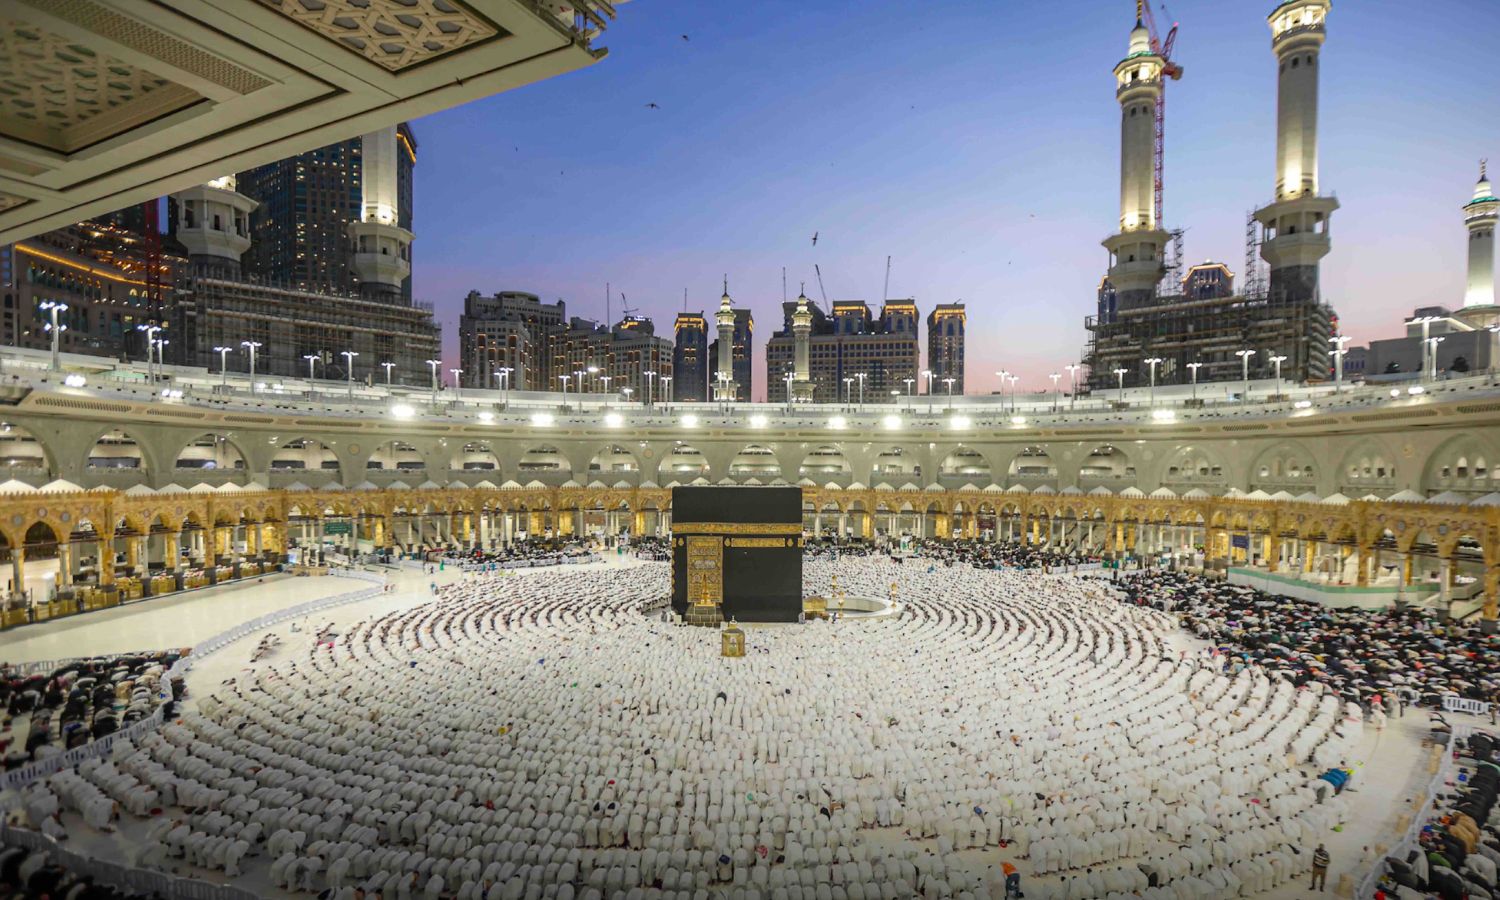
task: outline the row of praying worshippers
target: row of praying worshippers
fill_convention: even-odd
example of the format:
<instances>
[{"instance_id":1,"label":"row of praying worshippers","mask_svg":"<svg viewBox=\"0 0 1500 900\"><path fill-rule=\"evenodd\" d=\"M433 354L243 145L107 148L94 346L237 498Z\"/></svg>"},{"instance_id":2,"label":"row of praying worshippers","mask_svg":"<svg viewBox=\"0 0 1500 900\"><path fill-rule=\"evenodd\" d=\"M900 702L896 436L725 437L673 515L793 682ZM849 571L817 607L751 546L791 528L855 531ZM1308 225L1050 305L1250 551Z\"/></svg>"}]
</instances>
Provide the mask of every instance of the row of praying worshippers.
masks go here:
<instances>
[{"instance_id":1,"label":"row of praying worshippers","mask_svg":"<svg viewBox=\"0 0 1500 900\"><path fill-rule=\"evenodd\" d=\"M32 786L25 809L35 825L62 810L68 828L119 828L137 865L260 878L282 890L403 898L744 896L765 898L992 897L1004 881L969 852L1002 847L1026 877L1026 897L1232 897L1285 885L1308 870L1309 854L1294 852L1344 821L1346 801L1320 793L1316 772L1345 761L1361 731L1358 710L1249 668L1228 676L1168 650L1171 616L1120 602L1108 582L1032 572L901 566L880 557L808 560L805 581L826 594L834 577L853 594L898 587L903 615L837 630L750 627L755 653L727 662L701 629L673 627L643 613L669 591L668 567L652 564L562 569L520 579L485 574L442 586L436 599L346 625L330 643L308 639L226 683L162 729L117 747L116 755Z\"/></svg>"},{"instance_id":2,"label":"row of praying worshippers","mask_svg":"<svg viewBox=\"0 0 1500 900\"><path fill-rule=\"evenodd\" d=\"M0 755L8 769L65 752L111 734L151 714L162 703L171 701L181 686L165 683L167 670L182 654L176 650L145 654L133 653L69 661L48 673L22 675L9 668L0 672L0 700L6 711L0 722Z\"/></svg>"},{"instance_id":3,"label":"row of praying worshippers","mask_svg":"<svg viewBox=\"0 0 1500 900\"><path fill-rule=\"evenodd\" d=\"M1389 611L1327 607L1318 602L1271 594L1249 587L1182 573L1159 571L1129 574L1118 582L1129 603L1171 611L1196 635L1221 647L1223 665L1255 665L1276 677L1297 684L1318 683L1383 718L1398 715L1411 703L1438 709L1445 694L1492 702L1500 688L1500 636L1484 634L1479 622L1440 621L1428 611L1416 609Z\"/></svg>"},{"instance_id":4,"label":"row of praying worshippers","mask_svg":"<svg viewBox=\"0 0 1500 900\"><path fill-rule=\"evenodd\" d=\"M1079 548L1060 548L1014 542L999 542L970 539L929 539L918 541L916 548L922 558L946 565L965 565L983 569L1045 569L1062 571L1072 566L1099 561L1099 555Z\"/></svg>"}]
</instances>

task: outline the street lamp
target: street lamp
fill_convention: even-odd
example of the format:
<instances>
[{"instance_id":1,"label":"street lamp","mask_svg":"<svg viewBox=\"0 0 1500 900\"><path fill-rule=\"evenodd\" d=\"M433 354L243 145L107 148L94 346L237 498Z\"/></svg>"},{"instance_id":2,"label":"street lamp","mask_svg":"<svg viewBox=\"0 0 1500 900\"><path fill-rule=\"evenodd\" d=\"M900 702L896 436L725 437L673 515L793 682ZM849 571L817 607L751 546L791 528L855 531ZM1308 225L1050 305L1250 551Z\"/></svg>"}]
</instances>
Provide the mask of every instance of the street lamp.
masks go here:
<instances>
[{"instance_id":1,"label":"street lamp","mask_svg":"<svg viewBox=\"0 0 1500 900\"><path fill-rule=\"evenodd\" d=\"M862 411L863 407L863 397L866 373L861 372L854 375L859 380L859 410Z\"/></svg>"},{"instance_id":2,"label":"street lamp","mask_svg":"<svg viewBox=\"0 0 1500 900\"><path fill-rule=\"evenodd\" d=\"M1242 403L1247 403L1249 394L1249 364L1250 358L1254 356L1256 351L1252 349L1244 349L1235 351L1235 355L1241 358L1242 364L1242 372L1243 388Z\"/></svg>"},{"instance_id":3,"label":"street lamp","mask_svg":"<svg viewBox=\"0 0 1500 900\"><path fill-rule=\"evenodd\" d=\"M956 381L956 379L952 377L944 377L943 382L947 386L948 398L948 409L952 410L952 401L953 395L952 393L953 385Z\"/></svg>"},{"instance_id":4,"label":"street lamp","mask_svg":"<svg viewBox=\"0 0 1500 900\"><path fill-rule=\"evenodd\" d=\"M162 330L161 326L141 324L136 326L136 330L146 333L146 342L148 353L148 381L154 382L155 378L153 366L153 358L155 335L158 331Z\"/></svg>"},{"instance_id":5,"label":"street lamp","mask_svg":"<svg viewBox=\"0 0 1500 900\"><path fill-rule=\"evenodd\" d=\"M321 361L321 354L309 354L301 357L307 361L309 369L309 393L311 394L313 388L312 383L315 378L315 365Z\"/></svg>"},{"instance_id":6,"label":"street lamp","mask_svg":"<svg viewBox=\"0 0 1500 900\"><path fill-rule=\"evenodd\" d=\"M461 399L461 382L460 377L464 371L460 368L453 368L449 370L453 377L453 384L455 392L455 400Z\"/></svg>"},{"instance_id":7,"label":"street lamp","mask_svg":"<svg viewBox=\"0 0 1500 900\"><path fill-rule=\"evenodd\" d=\"M1010 384L1011 413L1014 414L1016 410L1016 385L1019 379L1019 375L1011 374L1007 378Z\"/></svg>"},{"instance_id":8,"label":"street lamp","mask_svg":"<svg viewBox=\"0 0 1500 900\"><path fill-rule=\"evenodd\" d=\"M649 409L654 404L654 388L655 380L658 374L655 370L647 370L644 375L648 383L648 391L646 400L646 404Z\"/></svg>"},{"instance_id":9,"label":"street lamp","mask_svg":"<svg viewBox=\"0 0 1500 900\"><path fill-rule=\"evenodd\" d=\"M155 341L156 352L158 363L158 373L164 368L164 347L169 344L169 339L162 338ZM168 381L170 385L170 377Z\"/></svg>"},{"instance_id":10,"label":"street lamp","mask_svg":"<svg viewBox=\"0 0 1500 900\"><path fill-rule=\"evenodd\" d=\"M438 369L442 361L435 359L429 359L424 362L429 365L431 374L431 403L437 404L439 386L438 375Z\"/></svg>"},{"instance_id":11,"label":"street lamp","mask_svg":"<svg viewBox=\"0 0 1500 900\"><path fill-rule=\"evenodd\" d=\"M1059 389L1060 373L1055 372L1048 375L1054 386L1054 401L1052 411L1054 414L1059 411L1060 401Z\"/></svg>"},{"instance_id":12,"label":"street lamp","mask_svg":"<svg viewBox=\"0 0 1500 900\"><path fill-rule=\"evenodd\" d=\"M215 346L212 350L220 355L221 385L227 388L227 365L226 363L227 355L233 348L226 346Z\"/></svg>"},{"instance_id":13,"label":"street lamp","mask_svg":"<svg viewBox=\"0 0 1500 900\"><path fill-rule=\"evenodd\" d=\"M69 308L67 304L49 300L40 303L38 308L49 313L50 322L45 328L51 335L51 370L56 371L60 370L60 334L68 326L59 324L59 314Z\"/></svg>"},{"instance_id":14,"label":"street lamp","mask_svg":"<svg viewBox=\"0 0 1500 900\"><path fill-rule=\"evenodd\" d=\"M1422 341L1421 345L1422 359L1422 371L1424 376L1428 369L1428 360L1430 328L1431 323L1439 320L1439 317L1429 315L1416 318L1412 321L1422 326Z\"/></svg>"},{"instance_id":15,"label":"street lamp","mask_svg":"<svg viewBox=\"0 0 1500 900\"><path fill-rule=\"evenodd\" d=\"M852 385L855 379L851 377L844 377L843 380L846 387L846 398L845 403L847 408L852 407L852 398L853 396Z\"/></svg>"},{"instance_id":16,"label":"street lamp","mask_svg":"<svg viewBox=\"0 0 1500 900\"><path fill-rule=\"evenodd\" d=\"M1431 348L1428 353L1429 373L1429 380L1436 380L1437 370L1437 356L1438 344L1444 341L1446 337L1440 336L1436 336L1426 339Z\"/></svg>"},{"instance_id":17,"label":"street lamp","mask_svg":"<svg viewBox=\"0 0 1500 900\"><path fill-rule=\"evenodd\" d=\"M563 405L565 408L566 404L566 399L568 384L570 376L566 375L562 375L558 378L562 383Z\"/></svg>"},{"instance_id":18,"label":"street lamp","mask_svg":"<svg viewBox=\"0 0 1500 900\"><path fill-rule=\"evenodd\" d=\"M907 404L909 411L912 405L912 398L913 386L916 379L909 377L903 379L906 386L906 391L908 400Z\"/></svg>"},{"instance_id":19,"label":"street lamp","mask_svg":"<svg viewBox=\"0 0 1500 900\"><path fill-rule=\"evenodd\" d=\"M1081 370L1082 365L1078 364L1069 364L1064 367L1069 373L1070 377L1070 410L1076 405L1077 385L1077 372Z\"/></svg>"},{"instance_id":20,"label":"street lamp","mask_svg":"<svg viewBox=\"0 0 1500 900\"><path fill-rule=\"evenodd\" d=\"M1155 357L1144 359L1144 362L1150 366L1150 388L1149 403L1153 409L1155 405L1155 396L1156 376L1157 366L1164 362L1163 358Z\"/></svg>"},{"instance_id":21,"label":"street lamp","mask_svg":"<svg viewBox=\"0 0 1500 900\"><path fill-rule=\"evenodd\" d=\"M790 413L792 404L792 383L794 379L794 373L790 371L785 371L783 377L786 394L786 400L787 412Z\"/></svg>"},{"instance_id":22,"label":"street lamp","mask_svg":"<svg viewBox=\"0 0 1500 900\"><path fill-rule=\"evenodd\" d=\"M1112 370L1117 377L1119 394L1118 400L1122 404L1124 403L1123 384L1123 380L1128 371L1127 369L1122 367Z\"/></svg>"},{"instance_id":23,"label":"street lamp","mask_svg":"<svg viewBox=\"0 0 1500 900\"><path fill-rule=\"evenodd\" d=\"M242 341L240 345L248 351L248 368L252 391L254 391L254 385L256 354L257 349L263 346L262 342L254 341Z\"/></svg>"},{"instance_id":24,"label":"street lamp","mask_svg":"<svg viewBox=\"0 0 1500 900\"><path fill-rule=\"evenodd\" d=\"M664 404L669 404L671 399L670 386L673 376L665 375L660 376L663 386L663 400Z\"/></svg>"},{"instance_id":25,"label":"street lamp","mask_svg":"<svg viewBox=\"0 0 1500 900\"><path fill-rule=\"evenodd\" d=\"M502 406L508 405L508 391L510 387L510 377L515 368L512 367L501 367L494 372L499 382L499 387L502 393Z\"/></svg>"},{"instance_id":26,"label":"street lamp","mask_svg":"<svg viewBox=\"0 0 1500 900\"><path fill-rule=\"evenodd\" d=\"M1281 394L1281 363L1288 358L1284 355L1273 355L1268 358L1274 364L1275 382L1276 388L1275 392L1278 398Z\"/></svg>"},{"instance_id":27,"label":"street lamp","mask_svg":"<svg viewBox=\"0 0 1500 900\"><path fill-rule=\"evenodd\" d=\"M390 387L392 383L392 377L391 372L395 365L394 362L387 361L379 364L385 371L385 383L387 387Z\"/></svg>"},{"instance_id":28,"label":"street lamp","mask_svg":"<svg viewBox=\"0 0 1500 900\"><path fill-rule=\"evenodd\" d=\"M627 404L629 404L631 395L633 394L633 388L628 386L623 388L621 392L624 394L625 398Z\"/></svg>"},{"instance_id":29,"label":"street lamp","mask_svg":"<svg viewBox=\"0 0 1500 900\"><path fill-rule=\"evenodd\" d=\"M1191 370L1192 392L1192 398L1196 401L1196 386L1198 382L1198 371L1204 364L1200 362L1193 362L1186 365Z\"/></svg>"},{"instance_id":30,"label":"street lamp","mask_svg":"<svg viewBox=\"0 0 1500 900\"><path fill-rule=\"evenodd\" d=\"M1333 354L1335 359L1335 379L1336 393L1341 392L1341 385L1343 377L1343 359L1346 352L1344 345L1353 339L1349 336L1337 336L1329 339L1334 346Z\"/></svg>"},{"instance_id":31,"label":"street lamp","mask_svg":"<svg viewBox=\"0 0 1500 900\"><path fill-rule=\"evenodd\" d=\"M345 350L340 353L346 359L346 372L348 388L348 395L351 400L353 399L353 360L361 354L357 352Z\"/></svg>"},{"instance_id":32,"label":"street lamp","mask_svg":"<svg viewBox=\"0 0 1500 900\"><path fill-rule=\"evenodd\" d=\"M596 365L591 365L586 368L586 373L590 376L589 385L591 393L597 386L597 377L600 370ZM580 391L583 383L580 379Z\"/></svg>"},{"instance_id":33,"label":"street lamp","mask_svg":"<svg viewBox=\"0 0 1500 900\"><path fill-rule=\"evenodd\" d=\"M927 394L929 398L929 406L928 413L932 414L932 392L934 373L930 370L924 370L919 374L927 380Z\"/></svg>"}]
</instances>

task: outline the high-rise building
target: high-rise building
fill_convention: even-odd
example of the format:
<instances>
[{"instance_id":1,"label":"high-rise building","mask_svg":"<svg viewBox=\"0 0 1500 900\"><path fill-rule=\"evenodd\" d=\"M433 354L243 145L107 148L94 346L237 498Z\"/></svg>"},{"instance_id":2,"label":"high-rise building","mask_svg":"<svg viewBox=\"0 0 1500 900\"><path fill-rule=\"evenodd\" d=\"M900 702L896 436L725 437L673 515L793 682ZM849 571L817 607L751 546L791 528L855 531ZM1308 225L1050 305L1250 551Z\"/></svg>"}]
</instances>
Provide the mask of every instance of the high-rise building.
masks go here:
<instances>
[{"instance_id":1,"label":"high-rise building","mask_svg":"<svg viewBox=\"0 0 1500 900\"><path fill-rule=\"evenodd\" d=\"M231 176L173 194L175 237L191 257L191 265L178 280L168 339L173 342L167 357L186 364L214 367L230 362L218 349L229 348L237 368L275 376L332 378L376 383L425 384L430 380L427 361L440 355L439 331L430 305L403 300L403 285L409 280L412 233L397 223L411 220L401 212L398 179L403 151L396 127L361 136L359 162L360 205L354 218L345 221L347 269L358 291L316 290L242 275L243 260L255 257L254 200L237 191L239 178ZM252 224L244 234L246 214Z\"/></svg>"},{"instance_id":2,"label":"high-rise building","mask_svg":"<svg viewBox=\"0 0 1500 900\"><path fill-rule=\"evenodd\" d=\"M953 393L960 396L965 391L965 340L966 312L963 303L938 304L928 316L928 370L933 373L932 385L942 384L946 378L954 378Z\"/></svg>"},{"instance_id":3,"label":"high-rise building","mask_svg":"<svg viewBox=\"0 0 1500 900\"><path fill-rule=\"evenodd\" d=\"M701 312L683 312L677 314L674 326L673 374L671 384L671 399L680 402L702 402L709 399L708 387L709 355L706 320Z\"/></svg>"},{"instance_id":4,"label":"high-rise building","mask_svg":"<svg viewBox=\"0 0 1500 900\"><path fill-rule=\"evenodd\" d=\"M130 215L108 216L60 229L0 247L0 291L4 294L0 313L0 344L42 350L51 347L52 308L42 304L63 304L57 309L60 351L121 358L145 358L146 337L137 326L162 324L172 303L173 274L187 262L175 253L162 256L154 283L148 275L149 258L144 234L121 223L136 221Z\"/></svg>"},{"instance_id":5,"label":"high-rise building","mask_svg":"<svg viewBox=\"0 0 1500 900\"><path fill-rule=\"evenodd\" d=\"M472 290L465 298L459 324L460 365L465 385L478 388L495 388L501 385L514 390L554 390L560 385L550 382L550 333L566 324L565 302L543 303L537 295L518 291L502 291L486 297ZM504 371L503 380L496 375Z\"/></svg>"},{"instance_id":6,"label":"high-rise building","mask_svg":"<svg viewBox=\"0 0 1500 900\"><path fill-rule=\"evenodd\" d=\"M811 397L815 403L837 403L863 395L866 403L891 402L893 390L904 396L908 389L915 389L919 369L918 310L913 300L887 300L877 320L866 303L858 301L834 301L831 315L827 315L813 302L808 300L808 375L812 384ZM789 373L796 382L796 316L804 298L783 304L783 327L766 342L768 402L786 402Z\"/></svg>"},{"instance_id":7,"label":"high-rise building","mask_svg":"<svg viewBox=\"0 0 1500 900\"><path fill-rule=\"evenodd\" d=\"M552 390L566 389L569 393L625 395L627 387L632 401L644 403L660 389L662 377L672 377L673 346L671 340L654 336L654 323L649 318L626 316L612 328L578 317L571 318L564 327L554 328L549 334Z\"/></svg>"},{"instance_id":8,"label":"high-rise building","mask_svg":"<svg viewBox=\"0 0 1500 900\"><path fill-rule=\"evenodd\" d=\"M258 204L250 219L252 245L243 259L244 274L252 279L281 285L295 290L347 294L360 292L359 279L352 266L354 241L349 232L349 223L361 221L365 196L362 180L363 135L238 173L238 191ZM396 178L390 188L398 215L392 224L408 231L413 231L414 170L417 144L408 124L397 125L395 151L388 160ZM408 303L412 298L409 272L402 280L400 297Z\"/></svg>"}]
</instances>

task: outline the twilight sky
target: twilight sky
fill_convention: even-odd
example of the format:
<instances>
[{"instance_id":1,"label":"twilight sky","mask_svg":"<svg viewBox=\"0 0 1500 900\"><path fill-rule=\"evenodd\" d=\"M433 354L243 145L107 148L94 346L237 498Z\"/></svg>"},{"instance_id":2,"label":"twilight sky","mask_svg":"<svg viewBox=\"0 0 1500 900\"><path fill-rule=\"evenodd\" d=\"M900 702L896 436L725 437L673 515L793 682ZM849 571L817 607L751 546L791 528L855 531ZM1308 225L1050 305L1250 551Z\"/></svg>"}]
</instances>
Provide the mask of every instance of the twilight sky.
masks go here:
<instances>
[{"instance_id":1,"label":"twilight sky","mask_svg":"<svg viewBox=\"0 0 1500 900\"><path fill-rule=\"evenodd\" d=\"M1124 54L1134 15L1133 0L931 0L704 2L700 0L638 0L619 6L619 18L601 40L611 54L596 66L417 121L416 295L436 304L451 357L464 294L513 288L567 301L569 314L604 319L606 281L613 286L617 319L621 293L667 336L677 310L712 310L727 272L733 297L756 315L756 400L764 396L764 340L778 327L784 265L793 298L801 281L819 299L813 266L820 264L829 299L881 300L886 255L893 256L890 296L914 296L924 314L939 301L967 303L969 392L993 390L1001 367L1022 374L1021 390L1049 387L1048 373L1080 358L1106 255L1099 242L1117 227L1119 126L1111 69ZM1461 213L1485 155L1500 169L1500 65L1495 64L1498 0L1334 0L1321 66L1320 181L1343 205L1332 219L1333 252L1323 261L1323 290L1356 342L1396 335L1413 307L1462 301L1466 245ZM1176 0L1167 7L1181 26L1175 55L1186 73L1167 90L1165 225L1186 228L1186 260L1222 259L1241 274L1246 211L1270 199L1274 184L1275 68L1266 21L1273 1Z\"/></svg>"}]
</instances>

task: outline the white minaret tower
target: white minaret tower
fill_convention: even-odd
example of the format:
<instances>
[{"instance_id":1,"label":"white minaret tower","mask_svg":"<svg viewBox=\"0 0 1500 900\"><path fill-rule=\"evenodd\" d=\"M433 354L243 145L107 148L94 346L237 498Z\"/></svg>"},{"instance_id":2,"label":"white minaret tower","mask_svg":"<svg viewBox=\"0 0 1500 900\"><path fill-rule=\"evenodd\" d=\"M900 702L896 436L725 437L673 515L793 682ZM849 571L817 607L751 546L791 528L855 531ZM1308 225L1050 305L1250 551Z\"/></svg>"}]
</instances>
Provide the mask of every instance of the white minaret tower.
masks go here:
<instances>
[{"instance_id":1,"label":"white minaret tower","mask_svg":"<svg viewBox=\"0 0 1500 900\"><path fill-rule=\"evenodd\" d=\"M354 245L353 268L361 283L361 294L381 300L400 296L403 281L410 273L409 248L415 235L398 225L397 170L397 146L396 127L392 126L361 136L361 165L363 197L361 220L350 224L349 233Z\"/></svg>"},{"instance_id":2,"label":"white minaret tower","mask_svg":"<svg viewBox=\"0 0 1500 900\"><path fill-rule=\"evenodd\" d=\"M813 401L814 385L810 376L810 340L813 316L809 308L809 301L804 292L799 294L797 307L792 316L792 329L794 341L794 366L791 401L799 403L809 403Z\"/></svg>"},{"instance_id":3,"label":"white minaret tower","mask_svg":"<svg viewBox=\"0 0 1500 900\"><path fill-rule=\"evenodd\" d=\"M1318 263L1330 250L1329 218L1339 205L1335 198L1319 196L1317 146L1318 70L1320 50L1326 37L1325 22L1332 0L1285 0L1268 16L1278 68L1277 145L1276 193L1274 201L1254 214L1263 227L1261 255L1270 268L1270 300L1284 304L1318 300Z\"/></svg>"},{"instance_id":4,"label":"white minaret tower","mask_svg":"<svg viewBox=\"0 0 1500 900\"><path fill-rule=\"evenodd\" d=\"M1469 238L1468 270L1464 308L1495 306L1495 234L1497 223L1500 219L1500 199L1496 195L1487 176L1487 161L1481 159L1479 180L1476 184L1472 200L1463 207Z\"/></svg>"},{"instance_id":5,"label":"white minaret tower","mask_svg":"<svg viewBox=\"0 0 1500 900\"><path fill-rule=\"evenodd\" d=\"M736 396L733 367L733 341L735 326L735 316L730 295L727 290L727 277L726 275L720 306L715 315L718 339L718 346L715 385L716 399L723 401L733 401Z\"/></svg>"},{"instance_id":6,"label":"white minaret tower","mask_svg":"<svg viewBox=\"0 0 1500 900\"><path fill-rule=\"evenodd\" d=\"M1114 67L1121 117L1120 231L1102 242L1110 254L1109 278L1117 290L1121 309L1150 299L1165 273L1164 250L1170 237L1155 219L1155 175L1154 164L1156 104L1162 92L1165 61L1151 49L1149 32L1138 17L1130 35L1128 55Z\"/></svg>"},{"instance_id":7,"label":"white minaret tower","mask_svg":"<svg viewBox=\"0 0 1500 900\"><path fill-rule=\"evenodd\" d=\"M235 175L230 175L171 194L172 199L178 204L177 238L188 250L195 269L201 273L234 279L240 274L241 256L250 247L249 214L259 205L256 201L237 192Z\"/></svg>"}]
</instances>

